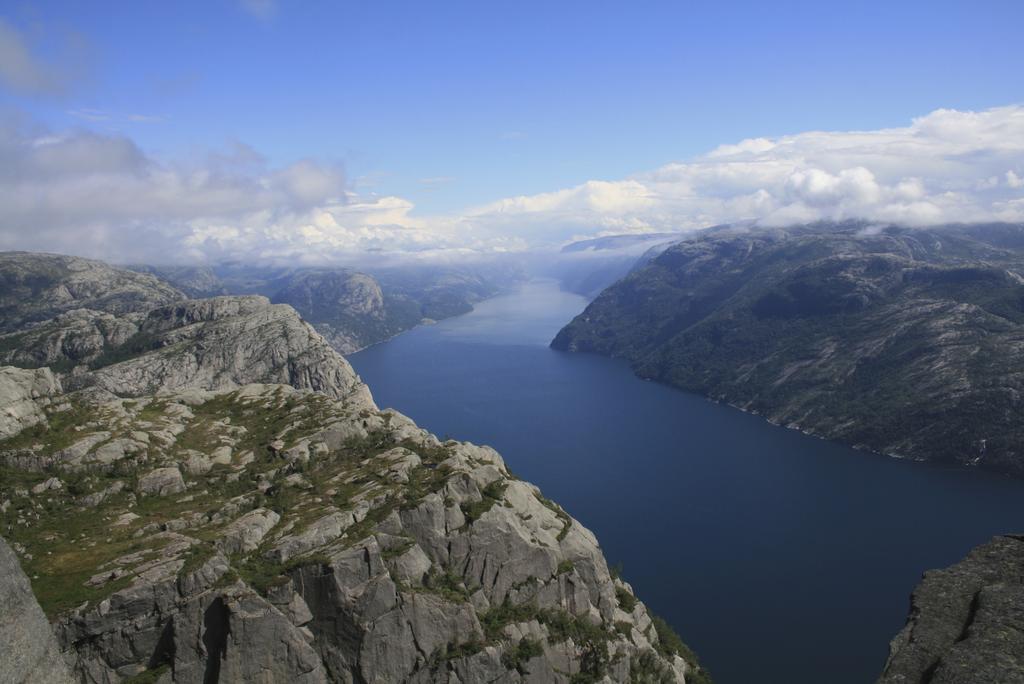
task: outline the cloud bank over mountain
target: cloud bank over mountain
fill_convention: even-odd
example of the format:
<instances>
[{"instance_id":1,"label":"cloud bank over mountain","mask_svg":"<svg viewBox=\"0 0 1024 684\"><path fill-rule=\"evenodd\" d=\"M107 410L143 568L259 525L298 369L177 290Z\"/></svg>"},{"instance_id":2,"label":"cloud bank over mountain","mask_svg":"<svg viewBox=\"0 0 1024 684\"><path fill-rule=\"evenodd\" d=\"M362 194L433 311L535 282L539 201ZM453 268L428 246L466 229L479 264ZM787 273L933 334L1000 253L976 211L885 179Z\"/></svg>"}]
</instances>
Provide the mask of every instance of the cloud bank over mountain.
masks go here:
<instances>
[{"instance_id":1,"label":"cloud bank over mountain","mask_svg":"<svg viewBox=\"0 0 1024 684\"><path fill-rule=\"evenodd\" d=\"M575 237L627 232L680 231L747 219L769 224L856 218L913 225L965 221L1024 221L1024 106L1014 105L977 112L937 110L899 128L845 132L814 131L775 138L758 138L722 145L701 156L619 180L597 180L543 194L511 197L442 217L417 215L410 200L392 196L360 195L352 192L339 165L304 159L284 167L272 167L254 150L239 143L188 164L153 157L128 138L86 129L51 131L9 122L0 126L0 248L62 251L123 261L196 262L236 259L316 264L374 258L450 259L557 246Z\"/></svg>"}]
</instances>

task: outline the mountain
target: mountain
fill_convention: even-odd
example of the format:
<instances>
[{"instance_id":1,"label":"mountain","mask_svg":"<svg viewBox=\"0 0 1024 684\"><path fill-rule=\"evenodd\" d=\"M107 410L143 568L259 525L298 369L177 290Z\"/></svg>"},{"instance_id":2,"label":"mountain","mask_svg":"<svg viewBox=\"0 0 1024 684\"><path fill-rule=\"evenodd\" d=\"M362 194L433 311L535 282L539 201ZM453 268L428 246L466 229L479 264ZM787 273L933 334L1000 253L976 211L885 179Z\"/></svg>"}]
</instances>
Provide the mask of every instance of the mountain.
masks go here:
<instances>
[{"instance_id":1,"label":"mountain","mask_svg":"<svg viewBox=\"0 0 1024 684\"><path fill-rule=\"evenodd\" d=\"M911 610L906 626L892 641L889 656L878 684L903 684L913 682L927 684L987 684L993 682L1024 682L1024 551L1024 536L999 536L973 550L966 558L949 568L927 572L911 597Z\"/></svg>"},{"instance_id":2,"label":"mountain","mask_svg":"<svg viewBox=\"0 0 1024 684\"><path fill-rule=\"evenodd\" d=\"M895 456L975 466L1024 476L1024 425L1019 421L1024 399L1024 226L1004 224L918 228L847 223L798 226L784 229L716 228L680 241L606 290L555 337L552 347L627 359L640 377L662 381L765 416L772 422Z\"/></svg>"},{"instance_id":3,"label":"mountain","mask_svg":"<svg viewBox=\"0 0 1024 684\"><path fill-rule=\"evenodd\" d=\"M98 261L61 255L18 252L0 252L0 333L23 329L42 321L79 308L119 315L144 312L157 305L184 299L183 293L153 276L113 267Z\"/></svg>"},{"instance_id":4,"label":"mountain","mask_svg":"<svg viewBox=\"0 0 1024 684\"><path fill-rule=\"evenodd\" d=\"M519 272L512 266L496 264L487 267L473 268L410 265L375 269L370 273L343 268L262 268L226 265L216 269L224 290L234 294L262 294L274 301L291 305L323 334L337 351L347 354L377 343L425 322L435 321L469 312L475 303L492 296L519 279Z\"/></svg>"},{"instance_id":5,"label":"mountain","mask_svg":"<svg viewBox=\"0 0 1024 684\"><path fill-rule=\"evenodd\" d=\"M8 251L0 257L0 317L0 334L15 332L32 336L0 341L0 362L29 367L60 364L63 370L122 344L138 331L139 317L155 306L192 298L255 294L294 308L340 353L349 354L422 324L469 312L475 303L494 295L521 277L516 267L497 263L486 268L435 267L414 265L377 269L376 276L344 268L268 268L232 265L214 267L133 265L122 269L82 258ZM42 324L64 315L56 324L27 331L31 324ZM102 312L109 315L97 318L89 312Z\"/></svg>"},{"instance_id":6,"label":"mountain","mask_svg":"<svg viewBox=\"0 0 1024 684\"><path fill-rule=\"evenodd\" d=\"M75 681L238 681L353 682L392 681L707 681L692 655L667 625L650 614L628 584L612 575L593 534L532 485L514 477L495 450L462 442L439 440L396 411L379 409L348 363L290 307L257 295L174 301L124 315L95 309L64 310L33 328L16 330L6 339L9 352L28 358L39 339L66 340L82 327L101 332L119 320L130 335L72 360L72 367L0 368L0 528L27 574ZM16 563L0 541L0 591L26 607L17 624L0 621L6 643L34 642L22 658L0 653L0 681L22 681L43 660L60 669Z\"/></svg>"},{"instance_id":7,"label":"mountain","mask_svg":"<svg viewBox=\"0 0 1024 684\"><path fill-rule=\"evenodd\" d=\"M166 282L184 293L190 298L201 298L225 295L229 294L227 286L215 272L212 268L200 266L166 266L130 265L125 268L144 273L149 273Z\"/></svg>"}]
</instances>

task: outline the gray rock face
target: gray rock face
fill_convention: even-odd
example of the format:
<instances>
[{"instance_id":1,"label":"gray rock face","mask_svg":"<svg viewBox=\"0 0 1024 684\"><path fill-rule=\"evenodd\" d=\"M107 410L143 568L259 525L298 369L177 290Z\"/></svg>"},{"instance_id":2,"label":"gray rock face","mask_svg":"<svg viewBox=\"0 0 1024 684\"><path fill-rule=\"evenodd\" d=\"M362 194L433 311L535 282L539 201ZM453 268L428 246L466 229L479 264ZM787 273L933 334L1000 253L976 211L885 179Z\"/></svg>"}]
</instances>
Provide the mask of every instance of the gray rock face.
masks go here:
<instances>
[{"instance_id":1,"label":"gray rock face","mask_svg":"<svg viewBox=\"0 0 1024 684\"><path fill-rule=\"evenodd\" d=\"M647 611L624 582L613 580L594 536L530 484L511 477L500 456L492 449L451 441L442 443L396 412L381 412L365 401L341 400L284 385L248 385L236 390L194 391L130 400L74 395L80 409L59 428L38 436L42 444L63 434L99 430L76 442L76 460L52 462L76 487L57 486L49 472L26 473L28 492L0 483L0 497L13 503L0 519L24 547L27 567L48 590L45 608L57 615L57 637L80 682L106 683L163 666L170 681L351 681L569 681L573 675L616 681L648 676L657 681L682 681L696 666L665 649ZM208 469L182 468L197 454L212 454L227 447L227 457ZM98 456L106 446L127 440L139 446L110 463ZM81 587L67 599L67 567L76 569Z\"/></svg>"},{"instance_id":2,"label":"gray rock face","mask_svg":"<svg viewBox=\"0 0 1024 684\"><path fill-rule=\"evenodd\" d=\"M307 323L290 306L270 304L265 297L247 296L190 300L152 310L141 324L138 335L140 346L130 358L75 375L69 381L72 387L97 387L119 396L139 396L192 388L213 390L238 387L250 383L283 383L302 389L311 389L335 398L362 396L368 400L368 392L346 361Z\"/></svg>"},{"instance_id":3,"label":"gray rock face","mask_svg":"<svg viewBox=\"0 0 1024 684\"><path fill-rule=\"evenodd\" d=\"M47 620L35 598L28 580L22 570L14 553L4 540L0 539L0 632L0 643L3 647L0 657L0 681L15 684L68 684L73 681L62 657L55 637Z\"/></svg>"},{"instance_id":4,"label":"gray rock face","mask_svg":"<svg viewBox=\"0 0 1024 684\"><path fill-rule=\"evenodd\" d=\"M101 262L69 256L20 252L2 252L0 256L0 333L23 329L33 323L46 320L68 311L84 308L117 315L146 311L158 305L184 299L183 293L149 275L112 267Z\"/></svg>"},{"instance_id":5,"label":"gray rock face","mask_svg":"<svg viewBox=\"0 0 1024 684\"><path fill-rule=\"evenodd\" d=\"M141 494L161 496L178 493L184 491L185 487L181 472L178 468L173 466L156 469L140 477L138 483L138 489Z\"/></svg>"},{"instance_id":6,"label":"gray rock face","mask_svg":"<svg viewBox=\"0 0 1024 684\"><path fill-rule=\"evenodd\" d=\"M61 386L50 370L45 368L32 370L9 367L0 367L0 440L14 436L26 428L45 420L43 405L61 391Z\"/></svg>"},{"instance_id":7,"label":"gray rock face","mask_svg":"<svg viewBox=\"0 0 1024 684\"><path fill-rule=\"evenodd\" d=\"M1024 536L1001 536L971 551L965 559L947 569L928 571L913 593L907 624L891 643L889 657L878 684L985 684L993 682L1011 684L1024 682Z\"/></svg>"},{"instance_id":8,"label":"gray rock face","mask_svg":"<svg viewBox=\"0 0 1024 684\"><path fill-rule=\"evenodd\" d=\"M109 313L88 309L75 309L61 314L50 320L40 323L29 329L0 336L0 362L28 367L47 366L61 368L89 362L107 351L125 344L138 332L138 327L143 315L134 313L117 316Z\"/></svg>"},{"instance_id":9,"label":"gray rock face","mask_svg":"<svg viewBox=\"0 0 1024 684\"><path fill-rule=\"evenodd\" d=\"M292 305L304 318L314 324L337 351L347 354L394 334L409 322L398 324L390 320L383 293L377 281L365 274L339 269L323 269L300 272L287 278L282 288L273 295L273 302Z\"/></svg>"}]
</instances>

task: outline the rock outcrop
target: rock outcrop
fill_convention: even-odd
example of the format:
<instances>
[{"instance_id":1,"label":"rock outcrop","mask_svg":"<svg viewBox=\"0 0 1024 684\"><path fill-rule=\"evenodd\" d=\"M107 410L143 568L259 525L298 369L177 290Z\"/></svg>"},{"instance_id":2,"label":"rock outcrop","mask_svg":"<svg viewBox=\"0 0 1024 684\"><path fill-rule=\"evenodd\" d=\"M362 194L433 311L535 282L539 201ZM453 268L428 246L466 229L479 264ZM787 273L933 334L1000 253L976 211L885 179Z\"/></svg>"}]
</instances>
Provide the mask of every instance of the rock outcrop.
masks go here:
<instances>
[{"instance_id":1,"label":"rock outcrop","mask_svg":"<svg viewBox=\"0 0 1024 684\"><path fill-rule=\"evenodd\" d=\"M338 400L289 386L264 384L211 392L195 391L134 399L104 399L81 393L69 395L67 405L45 407L54 429L37 435L28 450L50 458L47 472L23 471L20 482L31 490L2 483L3 521L20 547L46 609L57 621L59 640L80 682L110 682L146 671L166 671L173 681L206 681L217 672L222 681L249 681L258 675L273 681L568 681L575 676L621 681L648 675L658 681L682 681L688 672L700 676L687 652L673 651L627 583L612 577L594 536L532 485L514 478L494 450L456 441L441 442L395 411L380 411L362 398ZM218 464L197 471L183 467L195 454L226 455ZM74 451L64 446L67 433L81 435ZM129 439L134 449L118 444L113 461L104 448ZM51 485L54 472L69 485Z\"/></svg>"},{"instance_id":2,"label":"rock outcrop","mask_svg":"<svg viewBox=\"0 0 1024 684\"><path fill-rule=\"evenodd\" d=\"M118 315L147 311L155 306L187 298L181 292L152 276L109 266L102 262L70 256L21 252L0 252L0 332L17 331L75 309L87 309Z\"/></svg>"},{"instance_id":3,"label":"rock outcrop","mask_svg":"<svg viewBox=\"0 0 1024 684\"><path fill-rule=\"evenodd\" d=\"M42 408L48 400L61 392L60 383L49 369L23 369L11 367L0 367L0 439L5 439L16 435L24 430L45 420L46 416Z\"/></svg>"},{"instance_id":4,"label":"rock outcrop","mask_svg":"<svg viewBox=\"0 0 1024 684\"><path fill-rule=\"evenodd\" d=\"M12 684L69 684L74 681L62 658L58 644L49 624L34 596L28 579L23 572L14 553L4 540L0 539L0 632L0 642L3 646L0 656L0 681Z\"/></svg>"},{"instance_id":5,"label":"rock outcrop","mask_svg":"<svg viewBox=\"0 0 1024 684\"><path fill-rule=\"evenodd\" d=\"M68 309L39 324L15 330L6 349L29 353L32 338L60 371L0 367L0 459L8 475L0 481L0 526L17 552L41 606L55 626L57 641L75 681L104 684L139 676L151 681L440 682L701 681L705 674L678 638L650 616L627 583L612 577L594 536L533 486L512 476L496 451L466 443L439 440L394 411L380 411L347 362L291 308L257 295L174 301L141 310L103 310L96 296L87 308ZM9 667L37 667L36 652L55 654L38 628L38 649Z\"/></svg>"},{"instance_id":6,"label":"rock outcrop","mask_svg":"<svg viewBox=\"0 0 1024 684\"><path fill-rule=\"evenodd\" d=\"M289 306L270 304L266 297L246 296L190 300L153 309L141 323L137 335L105 357L99 357L93 364L93 370L72 375L68 381L71 387L97 387L119 396L139 396L189 388L212 389L230 388L252 383L282 383L315 390L338 399L367 391L352 369L324 339Z\"/></svg>"},{"instance_id":7,"label":"rock outcrop","mask_svg":"<svg viewBox=\"0 0 1024 684\"><path fill-rule=\"evenodd\" d=\"M910 613L906 626L891 642L889 658L878 684L987 684L993 682L1008 684L1024 682L1024 536L1001 536L971 551L965 559L949 568L927 572L912 596Z\"/></svg>"},{"instance_id":8,"label":"rock outcrop","mask_svg":"<svg viewBox=\"0 0 1024 684\"><path fill-rule=\"evenodd\" d=\"M273 295L273 302L293 306L304 319L315 325L335 349L342 353L350 353L395 334L419 322L419 317L406 321L386 306L384 294L376 280L366 274L339 269L318 269L296 273L285 280L282 288Z\"/></svg>"}]
</instances>

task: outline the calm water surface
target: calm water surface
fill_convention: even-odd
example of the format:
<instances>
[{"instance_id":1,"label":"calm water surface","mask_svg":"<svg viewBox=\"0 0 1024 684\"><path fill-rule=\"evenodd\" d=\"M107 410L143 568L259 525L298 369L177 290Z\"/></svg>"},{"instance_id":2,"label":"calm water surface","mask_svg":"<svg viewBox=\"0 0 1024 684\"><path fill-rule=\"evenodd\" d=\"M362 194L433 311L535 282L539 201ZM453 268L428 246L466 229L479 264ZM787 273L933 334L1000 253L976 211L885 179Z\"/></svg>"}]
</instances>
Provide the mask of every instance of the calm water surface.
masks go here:
<instances>
[{"instance_id":1,"label":"calm water surface","mask_svg":"<svg viewBox=\"0 0 1024 684\"><path fill-rule=\"evenodd\" d=\"M910 592L924 570L952 563L996 533L1024 530L1024 482L979 473L908 463L868 454L769 425L761 419L667 387L637 379L625 364L595 356L555 352L546 346L557 331L586 305L583 299L544 281L528 283L520 292L481 303L473 313L410 332L349 357L381 406L395 407L435 433L495 446L515 473L535 483L597 534L610 564L620 563L642 601L673 624L721 684L756 682L857 683L874 681L886 657L888 641L904 623Z\"/></svg>"}]
</instances>

